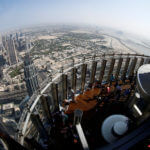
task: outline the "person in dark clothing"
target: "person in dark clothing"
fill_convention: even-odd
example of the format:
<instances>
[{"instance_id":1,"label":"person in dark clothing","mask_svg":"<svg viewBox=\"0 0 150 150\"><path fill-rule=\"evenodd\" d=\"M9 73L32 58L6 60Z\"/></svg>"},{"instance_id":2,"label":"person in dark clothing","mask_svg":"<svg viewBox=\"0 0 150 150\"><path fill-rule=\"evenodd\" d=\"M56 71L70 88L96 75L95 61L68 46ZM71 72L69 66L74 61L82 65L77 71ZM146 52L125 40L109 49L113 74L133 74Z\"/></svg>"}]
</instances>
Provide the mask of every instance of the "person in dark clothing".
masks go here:
<instances>
[{"instance_id":1,"label":"person in dark clothing","mask_svg":"<svg viewBox=\"0 0 150 150\"><path fill-rule=\"evenodd\" d=\"M108 103L110 98L108 97L110 96L105 96L103 99L104 104L105 103Z\"/></svg>"},{"instance_id":2,"label":"person in dark clothing","mask_svg":"<svg viewBox=\"0 0 150 150\"><path fill-rule=\"evenodd\" d=\"M92 87L92 83L89 83L88 86L89 89L93 88Z\"/></svg>"},{"instance_id":3,"label":"person in dark clothing","mask_svg":"<svg viewBox=\"0 0 150 150\"><path fill-rule=\"evenodd\" d=\"M96 88L101 88L101 84L98 80L97 83Z\"/></svg>"},{"instance_id":4,"label":"person in dark clothing","mask_svg":"<svg viewBox=\"0 0 150 150\"><path fill-rule=\"evenodd\" d=\"M105 88L105 86L102 86L102 89L99 96L101 95L101 97L104 97L106 93Z\"/></svg>"},{"instance_id":5,"label":"person in dark clothing","mask_svg":"<svg viewBox=\"0 0 150 150\"><path fill-rule=\"evenodd\" d=\"M126 90L125 88L124 95L125 96L126 96L130 94L130 89L128 87Z\"/></svg>"},{"instance_id":6,"label":"person in dark clothing","mask_svg":"<svg viewBox=\"0 0 150 150\"><path fill-rule=\"evenodd\" d=\"M119 100L120 98L121 92L122 88L121 90L121 85L117 85L116 88L116 100Z\"/></svg>"}]
</instances>

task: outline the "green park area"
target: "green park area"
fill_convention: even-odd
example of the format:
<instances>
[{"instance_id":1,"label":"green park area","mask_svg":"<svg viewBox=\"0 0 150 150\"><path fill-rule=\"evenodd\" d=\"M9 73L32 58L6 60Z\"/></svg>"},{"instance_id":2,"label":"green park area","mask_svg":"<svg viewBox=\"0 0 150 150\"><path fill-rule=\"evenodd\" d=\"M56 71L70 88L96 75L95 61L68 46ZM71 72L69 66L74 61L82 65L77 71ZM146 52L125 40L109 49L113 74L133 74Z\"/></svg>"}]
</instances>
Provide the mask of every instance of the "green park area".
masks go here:
<instances>
[{"instance_id":1,"label":"green park area","mask_svg":"<svg viewBox=\"0 0 150 150\"><path fill-rule=\"evenodd\" d=\"M20 72L21 68L22 67L17 67L13 69L9 74L11 77L12 78L13 78L18 75L21 74L21 70Z\"/></svg>"}]
</instances>

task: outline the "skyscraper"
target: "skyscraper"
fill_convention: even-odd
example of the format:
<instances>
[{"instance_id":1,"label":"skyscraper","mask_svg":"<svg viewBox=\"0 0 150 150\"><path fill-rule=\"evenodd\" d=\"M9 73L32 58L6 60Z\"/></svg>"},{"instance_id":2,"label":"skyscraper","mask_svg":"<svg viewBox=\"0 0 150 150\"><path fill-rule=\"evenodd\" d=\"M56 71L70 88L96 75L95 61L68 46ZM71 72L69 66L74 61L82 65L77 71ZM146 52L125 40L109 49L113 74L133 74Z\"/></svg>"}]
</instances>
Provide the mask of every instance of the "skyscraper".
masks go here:
<instances>
[{"instance_id":1,"label":"skyscraper","mask_svg":"<svg viewBox=\"0 0 150 150\"><path fill-rule=\"evenodd\" d=\"M15 47L13 37L12 39L12 35L9 35L11 36L7 38L7 42L8 50L7 48L8 59L9 65L13 65L18 63L18 59L17 54Z\"/></svg>"},{"instance_id":2,"label":"skyscraper","mask_svg":"<svg viewBox=\"0 0 150 150\"><path fill-rule=\"evenodd\" d=\"M3 73L2 66L0 66L0 81L3 77Z\"/></svg>"},{"instance_id":3,"label":"skyscraper","mask_svg":"<svg viewBox=\"0 0 150 150\"><path fill-rule=\"evenodd\" d=\"M38 89L39 85L37 77L37 71L35 67L31 58L30 57L29 53L28 52L25 56L24 65L24 73L26 85L29 96L33 96L31 95Z\"/></svg>"},{"instance_id":4,"label":"skyscraper","mask_svg":"<svg viewBox=\"0 0 150 150\"><path fill-rule=\"evenodd\" d=\"M2 36L2 44L4 48L4 49L8 49L7 48L6 36Z\"/></svg>"}]
</instances>

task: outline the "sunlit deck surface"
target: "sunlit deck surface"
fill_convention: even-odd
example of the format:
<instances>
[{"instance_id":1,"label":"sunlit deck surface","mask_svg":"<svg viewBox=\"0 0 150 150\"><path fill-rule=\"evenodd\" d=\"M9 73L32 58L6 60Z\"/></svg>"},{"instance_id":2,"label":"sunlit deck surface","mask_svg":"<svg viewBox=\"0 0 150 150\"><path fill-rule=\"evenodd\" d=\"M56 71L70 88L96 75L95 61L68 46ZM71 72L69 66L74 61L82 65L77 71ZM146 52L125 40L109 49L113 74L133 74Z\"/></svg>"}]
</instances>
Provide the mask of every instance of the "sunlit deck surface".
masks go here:
<instances>
[{"instance_id":1,"label":"sunlit deck surface","mask_svg":"<svg viewBox=\"0 0 150 150\"><path fill-rule=\"evenodd\" d=\"M97 103L97 100L93 98L95 97L93 96L96 96L100 94L101 90L100 88L94 88L89 90L88 90L83 93L84 94L79 94L79 95L75 97L76 102L77 103L73 102L70 103L68 111L65 113L74 113L72 112L76 109L79 109L83 111L87 111L95 107Z\"/></svg>"},{"instance_id":2,"label":"sunlit deck surface","mask_svg":"<svg viewBox=\"0 0 150 150\"><path fill-rule=\"evenodd\" d=\"M99 95L100 96L108 96L108 94L106 93L101 94L102 88L92 88L87 90L82 94L79 94L79 95L75 97L76 102L71 102L69 105L69 107L67 111L66 110L66 114L70 114L74 112L75 109L79 109L83 111L84 112L86 112L94 108L97 104L98 103L96 99L94 98ZM124 91L124 90L131 87L130 83L128 81L126 84L122 84L121 86L122 90L122 95ZM114 93L115 91L115 87L113 83L110 87L110 90L111 88L109 95ZM114 97L110 97L109 102L114 101ZM124 97L121 97L119 101L123 101L125 100ZM102 107L104 103L103 102L99 105ZM107 84L103 85L106 87L109 85Z\"/></svg>"}]
</instances>

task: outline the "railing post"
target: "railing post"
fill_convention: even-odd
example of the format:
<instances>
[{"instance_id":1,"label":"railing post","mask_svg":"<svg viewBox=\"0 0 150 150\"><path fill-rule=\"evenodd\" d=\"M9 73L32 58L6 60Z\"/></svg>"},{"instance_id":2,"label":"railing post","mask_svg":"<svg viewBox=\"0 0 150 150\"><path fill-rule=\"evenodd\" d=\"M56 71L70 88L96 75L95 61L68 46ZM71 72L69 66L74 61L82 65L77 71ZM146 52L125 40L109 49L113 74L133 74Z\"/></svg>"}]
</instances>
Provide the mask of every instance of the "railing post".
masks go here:
<instances>
[{"instance_id":1,"label":"railing post","mask_svg":"<svg viewBox=\"0 0 150 150\"><path fill-rule=\"evenodd\" d=\"M128 74L129 78L131 76L133 76L135 67L137 62L137 58L135 56L133 60L132 59L131 67L129 71L129 76Z\"/></svg>"},{"instance_id":2,"label":"railing post","mask_svg":"<svg viewBox=\"0 0 150 150\"><path fill-rule=\"evenodd\" d=\"M126 59L125 66L123 72L122 77L123 81L126 77L127 70L129 65L130 59L128 54L128 57Z\"/></svg>"},{"instance_id":3,"label":"railing post","mask_svg":"<svg viewBox=\"0 0 150 150\"><path fill-rule=\"evenodd\" d=\"M73 91L74 89L74 94L76 92L76 88L77 76L77 68L73 67L75 68L72 68L72 86L71 84Z\"/></svg>"},{"instance_id":4,"label":"railing post","mask_svg":"<svg viewBox=\"0 0 150 150\"><path fill-rule=\"evenodd\" d=\"M77 109L75 110L74 111L74 125L76 125L80 123L81 123L82 118L83 114L83 111L79 110L81 109Z\"/></svg>"},{"instance_id":5,"label":"railing post","mask_svg":"<svg viewBox=\"0 0 150 150\"><path fill-rule=\"evenodd\" d=\"M115 75L115 80L118 80L118 78L122 64L123 60L123 58L119 58L119 59L116 72Z\"/></svg>"},{"instance_id":6,"label":"railing post","mask_svg":"<svg viewBox=\"0 0 150 150\"><path fill-rule=\"evenodd\" d=\"M49 122L50 124L52 120L51 113L48 101L48 97L45 97L43 94L40 99L41 99L41 103L43 108L44 114L47 118Z\"/></svg>"},{"instance_id":7,"label":"railing post","mask_svg":"<svg viewBox=\"0 0 150 150\"><path fill-rule=\"evenodd\" d=\"M54 83L52 83L51 87L51 91L54 102L56 110L57 109L59 109L59 105L58 94L58 84Z\"/></svg>"},{"instance_id":8,"label":"railing post","mask_svg":"<svg viewBox=\"0 0 150 150\"><path fill-rule=\"evenodd\" d=\"M97 62L95 61L93 61L92 64L91 74L90 79L90 83L93 83L95 81L95 77L97 65Z\"/></svg>"},{"instance_id":9,"label":"railing post","mask_svg":"<svg viewBox=\"0 0 150 150\"><path fill-rule=\"evenodd\" d=\"M84 91L85 81L86 77L87 65L88 64L82 64L82 68L81 79L81 90L82 94Z\"/></svg>"},{"instance_id":10,"label":"railing post","mask_svg":"<svg viewBox=\"0 0 150 150\"><path fill-rule=\"evenodd\" d=\"M67 75L66 74L62 74L62 91L63 99L62 100L68 99L67 98Z\"/></svg>"},{"instance_id":11,"label":"railing post","mask_svg":"<svg viewBox=\"0 0 150 150\"><path fill-rule=\"evenodd\" d=\"M107 60L103 59L101 65L100 73L99 80L100 84L102 82L105 71Z\"/></svg>"},{"instance_id":12,"label":"railing post","mask_svg":"<svg viewBox=\"0 0 150 150\"><path fill-rule=\"evenodd\" d=\"M115 62L115 60L116 59L112 58L110 63L110 67L107 78L107 81L110 81L110 77L113 71L114 66Z\"/></svg>"}]
</instances>

